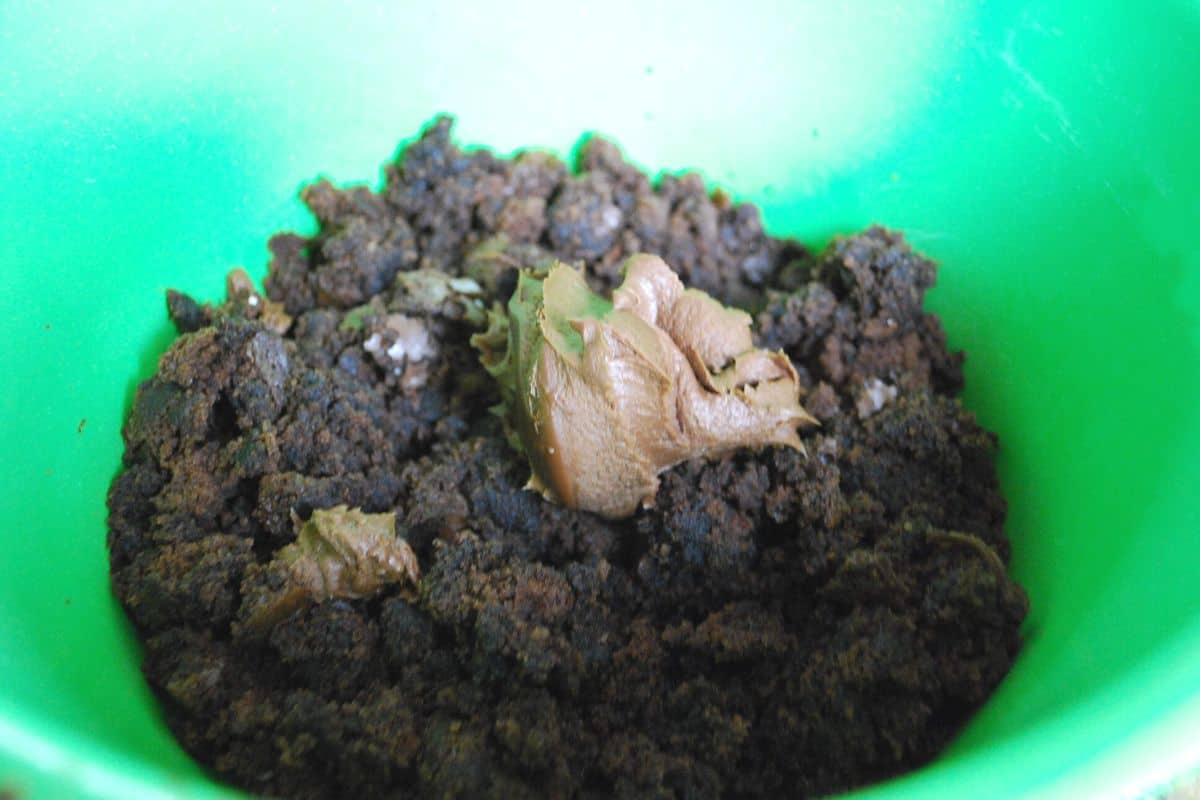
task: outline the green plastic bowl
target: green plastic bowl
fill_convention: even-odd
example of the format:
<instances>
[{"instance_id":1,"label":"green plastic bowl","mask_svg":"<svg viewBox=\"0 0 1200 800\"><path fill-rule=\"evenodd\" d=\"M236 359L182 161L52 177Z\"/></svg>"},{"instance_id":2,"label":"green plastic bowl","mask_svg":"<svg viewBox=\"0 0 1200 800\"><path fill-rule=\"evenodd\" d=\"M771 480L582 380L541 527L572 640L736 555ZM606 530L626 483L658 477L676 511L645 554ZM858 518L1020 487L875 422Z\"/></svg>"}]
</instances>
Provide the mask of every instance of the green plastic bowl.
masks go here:
<instances>
[{"instance_id":1,"label":"green plastic bowl","mask_svg":"<svg viewBox=\"0 0 1200 800\"><path fill-rule=\"evenodd\" d=\"M167 286L215 298L231 265L264 273L267 236L281 228L313 229L294 193L320 171L341 181L378 181L380 162L440 109L459 114L458 136L506 151L536 144L567 152L585 129L614 135L635 162L658 169L702 168L708 179L761 206L770 229L816 244L876 220L898 228L944 265L933 299L955 346L968 350L966 402L1001 438L1000 472L1009 501L1014 570L1032 599L1025 651L997 694L945 755L924 770L867 791L874 798L1025 795L1134 796L1200 762L1200 206L1200 4L952 3L662 4L609 0L571 10L559 2L392 8L378 3L261 7L244 2L193 4L0 5L0 797L204 797L223 793L174 744L139 673L136 640L108 588L104 497L121 458L120 427L134 390L172 338L162 295Z\"/></svg>"}]
</instances>

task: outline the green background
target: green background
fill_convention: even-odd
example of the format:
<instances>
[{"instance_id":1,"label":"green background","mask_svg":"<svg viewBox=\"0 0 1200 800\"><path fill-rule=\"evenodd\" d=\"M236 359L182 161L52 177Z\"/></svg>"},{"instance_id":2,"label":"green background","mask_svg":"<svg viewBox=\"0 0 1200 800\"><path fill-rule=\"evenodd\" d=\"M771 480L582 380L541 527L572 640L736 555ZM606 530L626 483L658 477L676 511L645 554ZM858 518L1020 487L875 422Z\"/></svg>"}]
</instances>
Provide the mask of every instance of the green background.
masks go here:
<instances>
[{"instance_id":1,"label":"green background","mask_svg":"<svg viewBox=\"0 0 1200 800\"><path fill-rule=\"evenodd\" d=\"M953 345L968 350L966 404L1002 436L1001 475L1010 502L1015 571L1033 600L1025 652L1001 690L946 756L924 771L873 790L875 796L1134 796L1200 761L1200 501L1200 245L1200 4L986 3L633 3L319 4L0 4L0 788L35 797L203 796L217 791L171 741L140 678L135 642L107 587L104 493L120 462L119 428L135 387L171 339L162 296L167 286L215 298L231 265L263 275L268 235L280 228L312 229L294 193L315 176L377 183L380 163L439 109L459 115L458 137L506 152L530 144L567 152L585 130L614 135L638 164L655 169L702 168L709 180L761 205L770 229L816 244L876 220L901 229L944 266L931 303L942 313Z\"/></svg>"}]
</instances>

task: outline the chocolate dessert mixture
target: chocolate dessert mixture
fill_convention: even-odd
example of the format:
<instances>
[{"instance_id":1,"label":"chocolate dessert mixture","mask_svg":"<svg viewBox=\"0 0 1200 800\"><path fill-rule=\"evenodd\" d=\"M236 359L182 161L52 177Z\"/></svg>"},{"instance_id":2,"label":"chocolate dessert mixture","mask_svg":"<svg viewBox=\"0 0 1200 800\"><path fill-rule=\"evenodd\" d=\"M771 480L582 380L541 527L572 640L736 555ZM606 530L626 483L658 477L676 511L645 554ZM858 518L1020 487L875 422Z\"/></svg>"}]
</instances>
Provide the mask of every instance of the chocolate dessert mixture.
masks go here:
<instances>
[{"instance_id":1,"label":"chocolate dessert mixture","mask_svg":"<svg viewBox=\"0 0 1200 800\"><path fill-rule=\"evenodd\" d=\"M937 269L894 232L875 227L814 252L764 233L757 209L710 190L695 173L651 181L602 137L585 142L574 170L545 152L525 152L510 160L453 145L449 118L439 118L387 168L383 191L316 182L302 196L320 223L316 236L277 235L263 293L239 270L229 275L226 301L214 307L171 291L167 308L181 334L140 389L124 430L124 467L110 489L109 545L114 588L145 644L144 671L182 745L219 778L254 793L293 798L741 798L821 795L879 780L925 763L945 745L1002 679L1018 651L1027 598L1006 572L1005 509L993 463L997 442L960 404L962 354L948 351L940 321L921 309ZM787 354L804 411L820 422L797 427L803 449L775 445L686 460L660 474L651 506L619 519L567 508L525 488L531 471L496 412L502 391L471 343L514 292L521 269L544 276L558 261L581 269L592 290L605 298L622 282L622 263L637 252L659 256L689 286L753 315L753 347Z\"/></svg>"}]
</instances>

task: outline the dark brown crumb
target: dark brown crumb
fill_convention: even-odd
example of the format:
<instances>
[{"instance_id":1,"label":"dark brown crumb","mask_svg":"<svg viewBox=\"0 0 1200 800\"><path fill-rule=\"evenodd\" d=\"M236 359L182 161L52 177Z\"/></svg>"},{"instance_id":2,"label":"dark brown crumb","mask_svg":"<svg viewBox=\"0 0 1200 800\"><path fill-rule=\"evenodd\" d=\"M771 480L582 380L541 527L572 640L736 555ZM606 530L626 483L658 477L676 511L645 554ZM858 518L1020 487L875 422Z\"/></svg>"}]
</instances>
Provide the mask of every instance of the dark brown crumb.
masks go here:
<instances>
[{"instance_id":1,"label":"dark brown crumb","mask_svg":"<svg viewBox=\"0 0 1200 800\"><path fill-rule=\"evenodd\" d=\"M315 237L274 236L266 293L287 324L273 328L243 301L212 307L170 292L167 307L182 335L139 391L126 426L124 468L109 490L109 540L114 588L146 644L145 671L180 742L216 775L252 792L288 797L765 797L818 795L869 783L922 764L938 752L1004 676L1019 648L1027 598L1006 573L1005 506L992 464L997 441L959 403L962 355L948 350L940 322L921 308L936 267L882 227L836 241L820 254L765 235L756 209L708 191L698 175L666 176L656 187L601 137L586 142L574 173L553 156L527 152L510 161L453 146L449 118L440 118L389 169L382 193L318 182L302 194L321 225ZM800 374L805 404L823 425L806 437L807 457L786 448L685 463L664 474L655 507L619 523L554 506L522 488L529 474L488 409L499 398L468 344L473 318L461 302L430 303L411 296L397 276L422 268L473 280L485 305L508 298L518 266L544 267L553 257L582 263L597 290L613 287L621 259L637 250L659 254L691 284L756 314L758 345L786 350ZM393 584L368 597L305 604L262 636L236 625L240 608L287 577L264 567L296 536L293 521L339 504L396 517L396 530L417 553L420 590Z\"/></svg>"}]
</instances>

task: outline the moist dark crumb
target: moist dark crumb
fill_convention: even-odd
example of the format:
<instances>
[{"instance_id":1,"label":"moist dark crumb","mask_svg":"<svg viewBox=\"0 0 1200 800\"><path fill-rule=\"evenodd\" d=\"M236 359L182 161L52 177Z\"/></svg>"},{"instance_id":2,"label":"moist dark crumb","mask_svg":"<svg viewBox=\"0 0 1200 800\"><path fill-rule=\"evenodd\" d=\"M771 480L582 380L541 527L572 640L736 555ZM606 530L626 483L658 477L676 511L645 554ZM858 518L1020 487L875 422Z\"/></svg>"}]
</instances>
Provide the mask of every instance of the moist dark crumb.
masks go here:
<instances>
[{"instance_id":1,"label":"moist dark crumb","mask_svg":"<svg viewBox=\"0 0 1200 800\"><path fill-rule=\"evenodd\" d=\"M894 232L875 227L816 252L764 233L757 209L707 189L699 175L665 176L656 186L602 137L586 141L573 171L552 155L529 151L509 160L456 148L444 116L390 166L381 193L318 182L302 193L321 226L315 237L274 236L265 297L284 308L286 335L257 318L247 296L214 308L172 291L167 304L181 335L140 389L124 430L124 467L109 489L109 542L114 588L146 645L144 669L181 744L217 776L249 791L283 797L803 797L851 788L911 769L934 757L997 685L1018 653L1027 597L1006 573L1005 507L992 461L998 442L960 404L962 353L950 352L938 318L921 309L937 270ZM808 455L782 448L687 462L664 474L655 507L618 522L554 506L522 488L529 474L488 409L499 398L469 345L471 304L506 300L518 266L541 267L555 258L581 265L597 290L611 290L624 257L640 250L660 255L690 284L755 314L758 345L785 350L801 375L805 405L823 424L805 437ZM372 597L306 605L262 636L237 624L245 599L270 590L272 556L296 537L293 520L339 504L396 515L398 532L418 554L420 588L392 586ZM436 303L412 296L401 276L419 269L432 286L454 277L465 296Z\"/></svg>"}]
</instances>

